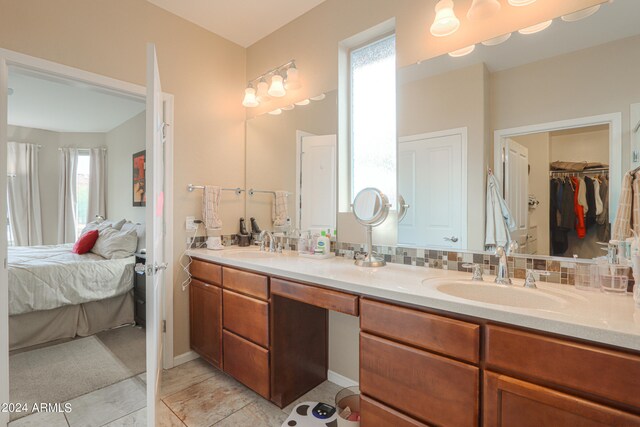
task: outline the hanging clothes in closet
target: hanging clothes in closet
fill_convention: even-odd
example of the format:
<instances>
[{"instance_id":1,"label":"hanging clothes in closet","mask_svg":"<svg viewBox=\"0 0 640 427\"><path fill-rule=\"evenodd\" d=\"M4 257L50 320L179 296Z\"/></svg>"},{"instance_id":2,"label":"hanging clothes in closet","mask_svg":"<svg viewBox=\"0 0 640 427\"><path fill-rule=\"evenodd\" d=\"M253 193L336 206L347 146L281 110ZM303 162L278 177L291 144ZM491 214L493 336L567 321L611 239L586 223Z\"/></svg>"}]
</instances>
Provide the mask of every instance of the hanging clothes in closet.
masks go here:
<instances>
[{"instance_id":1,"label":"hanging clothes in closet","mask_svg":"<svg viewBox=\"0 0 640 427\"><path fill-rule=\"evenodd\" d=\"M597 233L597 240L604 241L609 241L608 200L608 179L605 173L597 173L593 171L585 170L580 172L572 171L552 171L550 182L550 215L551 251L552 255L563 255L569 250L570 242L569 235L574 232L578 239L585 239L589 233Z\"/></svg>"}]
</instances>

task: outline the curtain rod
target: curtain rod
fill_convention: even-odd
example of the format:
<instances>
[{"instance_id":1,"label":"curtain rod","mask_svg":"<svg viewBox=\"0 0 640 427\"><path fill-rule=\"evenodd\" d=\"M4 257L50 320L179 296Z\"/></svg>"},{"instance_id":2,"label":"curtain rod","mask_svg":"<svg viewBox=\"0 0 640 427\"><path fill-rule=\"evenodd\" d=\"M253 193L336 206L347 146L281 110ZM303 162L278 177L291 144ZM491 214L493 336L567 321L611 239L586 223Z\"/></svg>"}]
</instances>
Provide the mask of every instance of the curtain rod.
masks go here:
<instances>
[{"instance_id":1,"label":"curtain rod","mask_svg":"<svg viewBox=\"0 0 640 427\"><path fill-rule=\"evenodd\" d=\"M85 148L69 147L58 147L58 151L62 151L63 149L64 148L74 148L78 150L90 150L96 148L103 150L103 151L107 151L107 147L103 147Z\"/></svg>"}]
</instances>

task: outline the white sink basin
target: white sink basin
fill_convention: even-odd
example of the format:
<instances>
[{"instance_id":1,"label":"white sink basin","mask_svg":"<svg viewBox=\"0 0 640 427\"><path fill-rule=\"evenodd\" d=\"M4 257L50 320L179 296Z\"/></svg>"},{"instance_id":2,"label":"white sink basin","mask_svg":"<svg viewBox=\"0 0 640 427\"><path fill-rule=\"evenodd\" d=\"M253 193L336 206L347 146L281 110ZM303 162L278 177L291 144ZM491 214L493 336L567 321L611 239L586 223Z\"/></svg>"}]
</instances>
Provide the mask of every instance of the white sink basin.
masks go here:
<instances>
[{"instance_id":1,"label":"white sink basin","mask_svg":"<svg viewBox=\"0 0 640 427\"><path fill-rule=\"evenodd\" d=\"M535 309L553 311L560 311L570 303L581 298L568 292L552 289L528 289L516 284L507 286L490 283L475 282L468 280L450 281L429 279L422 282L432 286L438 291L451 296L463 299L490 304L529 309Z\"/></svg>"},{"instance_id":2,"label":"white sink basin","mask_svg":"<svg viewBox=\"0 0 640 427\"><path fill-rule=\"evenodd\" d=\"M277 257L279 254L273 252L269 252L256 250L251 250L247 249L247 250L230 251L224 254L225 257L239 259L264 259Z\"/></svg>"}]
</instances>

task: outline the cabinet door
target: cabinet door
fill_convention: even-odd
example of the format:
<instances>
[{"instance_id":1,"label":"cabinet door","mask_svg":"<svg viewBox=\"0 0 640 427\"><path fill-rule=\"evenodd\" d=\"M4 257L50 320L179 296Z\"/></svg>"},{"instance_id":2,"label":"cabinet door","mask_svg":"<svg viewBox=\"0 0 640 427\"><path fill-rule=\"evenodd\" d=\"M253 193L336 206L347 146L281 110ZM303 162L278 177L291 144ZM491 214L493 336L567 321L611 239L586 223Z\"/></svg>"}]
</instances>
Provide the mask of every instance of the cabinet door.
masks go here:
<instances>
[{"instance_id":1,"label":"cabinet door","mask_svg":"<svg viewBox=\"0 0 640 427\"><path fill-rule=\"evenodd\" d=\"M222 366L222 291L219 287L207 284L198 280L193 279L190 285L190 338L191 348L210 363L219 368Z\"/></svg>"},{"instance_id":2,"label":"cabinet door","mask_svg":"<svg viewBox=\"0 0 640 427\"><path fill-rule=\"evenodd\" d=\"M513 426L526 427L555 426L579 426L583 427L610 426L640 426L640 416L634 415L550 389L502 375L486 371L484 378L484 426Z\"/></svg>"}]
</instances>

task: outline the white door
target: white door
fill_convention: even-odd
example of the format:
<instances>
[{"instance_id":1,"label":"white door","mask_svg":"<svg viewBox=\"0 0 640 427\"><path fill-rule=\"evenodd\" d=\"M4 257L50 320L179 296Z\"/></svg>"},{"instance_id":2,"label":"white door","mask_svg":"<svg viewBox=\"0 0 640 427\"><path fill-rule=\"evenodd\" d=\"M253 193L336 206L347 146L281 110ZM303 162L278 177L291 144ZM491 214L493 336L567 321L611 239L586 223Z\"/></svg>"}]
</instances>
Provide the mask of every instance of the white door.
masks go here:
<instances>
[{"instance_id":1,"label":"white door","mask_svg":"<svg viewBox=\"0 0 640 427\"><path fill-rule=\"evenodd\" d=\"M337 142L336 135L327 135L317 136L302 136L301 146L300 191L300 230L325 230L330 229L332 234L336 227L337 183Z\"/></svg>"},{"instance_id":2,"label":"white door","mask_svg":"<svg viewBox=\"0 0 640 427\"><path fill-rule=\"evenodd\" d=\"M9 402L9 342L8 319L8 294L7 251L7 228L6 215L2 214L0 218L0 257L3 261L0 267L0 403ZM0 212L7 213L6 203L7 145L8 128L7 124L8 72L7 66L4 58L0 57L0 188L6 189L1 193L5 195L0 198ZM0 426L8 424L9 420L9 413L5 411L0 411Z\"/></svg>"},{"instance_id":3,"label":"white door","mask_svg":"<svg viewBox=\"0 0 640 427\"><path fill-rule=\"evenodd\" d=\"M518 243L519 247L518 252L524 253L526 249L528 230L528 205L529 169L528 150L527 148L511 139L507 138L505 146L504 170L505 174L504 196L511 213L516 223L516 229L511 233L512 239Z\"/></svg>"},{"instance_id":4,"label":"white door","mask_svg":"<svg viewBox=\"0 0 640 427\"><path fill-rule=\"evenodd\" d=\"M146 296L147 306L146 311L147 321L146 326L147 366L147 425L151 427L156 426L156 414L159 403L162 362L163 330L163 300L165 275L164 220L164 108L155 48L153 44L147 46L147 86L146 109L146 166L145 170L146 218L147 229L146 240Z\"/></svg>"},{"instance_id":5,"label":"white door","mask_svg":"<svg viewBox=\"0 0 640 427\"><path fill-rule=\"evenodd\" d=\"M398 163L398 173L399 193L410 207L404 220L398 224L398 242L403 245L409 245L422 247L465 248L466 222L463 212L466 199L466 186L464 180L465 157L463 154L465 141L462 133L454 132L440 132L413 138L405 138L399 142Z\"/></svg>"}]
</instances>

